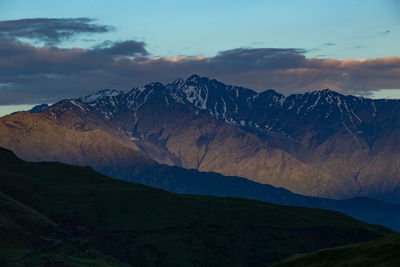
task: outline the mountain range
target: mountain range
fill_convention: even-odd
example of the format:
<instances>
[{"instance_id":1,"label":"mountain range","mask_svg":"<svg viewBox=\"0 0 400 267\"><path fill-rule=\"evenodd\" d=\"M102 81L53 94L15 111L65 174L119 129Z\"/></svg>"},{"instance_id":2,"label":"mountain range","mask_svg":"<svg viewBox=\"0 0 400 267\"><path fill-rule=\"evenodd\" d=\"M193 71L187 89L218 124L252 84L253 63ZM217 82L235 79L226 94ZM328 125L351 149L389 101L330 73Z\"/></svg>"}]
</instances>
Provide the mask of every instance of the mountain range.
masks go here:
<instances>
[{"instance_id":1,"label":"mountain range","mask_svg":"<svg viewBox=\"0 0 400 267\"><path fill-rule=\"evenodd\" d=\"M259 93L249 89L227 85L212 79L193 75L186 79L178 79L166 85L156 82L124 92L106 89L81 98L64 100L48 108L37 109L45 115L57 119L66 120L65 112L79 118L80 122L73 127L84 129L100 129L117 138L129 140L147 156L160 163L208 172L217 172L224 175L244 177L257 182L286 188L296 193L313 196L335 198L346 198L358 196L368 196L392 202L400 202L400 145L399 141L400 117L400 100L375 100L352 96L345 96L328 89L315 92L285 96L273 90L269 90Z\"/></svg>"}]
</instances>

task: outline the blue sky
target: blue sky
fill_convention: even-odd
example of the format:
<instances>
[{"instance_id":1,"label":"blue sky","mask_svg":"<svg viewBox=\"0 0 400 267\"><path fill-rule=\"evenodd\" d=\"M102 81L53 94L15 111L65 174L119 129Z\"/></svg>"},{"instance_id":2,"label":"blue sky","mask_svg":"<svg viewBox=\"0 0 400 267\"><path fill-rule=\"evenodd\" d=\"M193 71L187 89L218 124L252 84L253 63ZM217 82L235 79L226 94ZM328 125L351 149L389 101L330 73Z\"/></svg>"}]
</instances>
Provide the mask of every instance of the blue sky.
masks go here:
<instances>
[{"instance_id":1,"label":"blue sky","mask_svg":"<svg viewBox=\"0 0 400 267\"><path fill-rule=\"evenodd\" d=\"M297 0L265 1L252 0L224 1L220 0L190 1L100 1L71 0L67 1L41 0L32 1L10 0L1 0L0 5L0 20L9 20L44 17L49 18L88 17L97 19L98 23L115 26L117 31L104 35L94 35L80 39L94 39L93 43L78 40L63 45L86 47L105 39L118 40L134 39L145 41L148 45L148 50L154 55L171 56L184 55L196 55L213 56L219 51L241 47L303 48L309 50L308 56L315 56L341 59L350 58L373 58L400 55L400 3L395 0L349 0L345 1Z\"/></svg>"},{"instance_id":2,"label":"blue sky","mask_svg":"<svg viewBox=\"0 0 400 267\"><path fill-rule=\"evenodd\" d=\"M230 84L245 86L260 91L271 88L286 94L329 88L343 93L379 98L400 98L400 0L351 0L324 1L320 0L242 1L207 0L203 1L82 1L37 0L33 1L11 0L0 0L0 26L7 30L7 34L0 37L0 115L18 109L45 102L52 103L67 97L77 97L92 91L107 88L124 90L153 81L166 82L195 73L214 78ZM76 21L83 28L98 27L94 32L90 30L79 32L70 31L68 37L48 44L49 33L45 23L54 23L58 34L65 30L66 25L78 18L87 18L87 21ZM25 32L21 34L20 26L29 28L36 18L46 19L33 28L43 35L33 37ZM13 56L6 51L17 51L26 58ZM107 26L109 30L99 33L100 26Z\"/></svg>"}]
</instances>

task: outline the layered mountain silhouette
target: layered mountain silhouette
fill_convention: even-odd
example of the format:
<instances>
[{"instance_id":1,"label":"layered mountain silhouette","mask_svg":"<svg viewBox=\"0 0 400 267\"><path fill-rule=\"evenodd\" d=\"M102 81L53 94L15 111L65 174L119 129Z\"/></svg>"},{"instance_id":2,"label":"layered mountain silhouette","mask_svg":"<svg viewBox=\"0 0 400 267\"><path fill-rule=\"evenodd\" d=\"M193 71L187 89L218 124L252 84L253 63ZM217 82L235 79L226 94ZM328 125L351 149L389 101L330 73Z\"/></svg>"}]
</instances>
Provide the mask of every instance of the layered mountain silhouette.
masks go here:
<instances>
[{"instance_id":1,"label":"layered mountain silhouette","mask_svg":"<svg viewBox=\"0 0 400 267\"><path fill-rule=\"evenodd\" d=\"M112 179L97 173L88 167L79 167L57 163L31 163L20 160L11 151L0 148L0 245L0 265L5 266L157 266L179 266L183 265L200 266L266 266L294 254L310 252L324 248L371 240L379 237L392 236L394 232L379 226L367 224L337 212L323 210L283 206L251 200L202 196L180 195L141 185Z\"/></svg>"},{"instance_id":2,"label":"layered mountain silhouette","mask_svg":"<svg viewBox=\"0 0 400 267\"><path fill-rule=\"evenodd\" d=\"M398 204L389 204L368 198L355 198L339 201L322 198L300 196L284 189L258 183L250 180L250 174L264 175L265 180L271 179L271 184L279 186L282 181L287 181L294 192L303 191L318 185L326 191L339 180L337 176L332 182L323 183L312 175L324 171L324 166L317 167L316 163L301 160L295 156L297 150L295 141L276 130L260 130L261 124L239 126L232 120L222 121L207 109L200 109L203 105L189 94L184 98L176 92L185 92L185 87L196 88L200 92L207 87L213 92L225 92L217 86L224 86L226 92L235 92L232 96L247 94L253 95L250 99L258 99L259 95L248 89L226 86L214 80L193 76L185 80L179 80L167 86L157 83L134 89L127 93L110 90L104 90L79 99L65 100L38 112L22 112L0 118L0 145L13 150L17 155L26 160L39 161L57 161L79 165L87 165L102 173L112 177L153 186L178 193L241 197L281 204L337 210L368 222L384 225L393 229L400 229L400 210ZM355 139L343 133L344 137L335 139L335 146L342 145L344 150L347 141L355 148ZM394 185L389 192L383 191L381 195L396 201L396 189ZM271 98L279 106L289 99L271 91L266 91L280 96ZM353 183L343 184L347 181L344 177L341 186L346 192L352 188ZM249 179L231 176L226 177L214 172L203 172L209 170L231 175L243 175ZM379 176L376 181L380 188L386 188L378 183L390 183ZM398 151L386 149L387 159ZM195 87L190 84L195 81L204 85ZM346 170L345 166L339 166L334 171ZM321 164L334 164L320 159ZM330 152L336 155L339 151L335 148ZM320 93L336 94L328 90ZM193 168L188 170L178 166ZM355 149L354 153L362 153ZM261 181L257 177L252 180ZM352 196L364 195L357 193ZM344 162L348 165L353 162Z\"/></svg>"}]
</instances>

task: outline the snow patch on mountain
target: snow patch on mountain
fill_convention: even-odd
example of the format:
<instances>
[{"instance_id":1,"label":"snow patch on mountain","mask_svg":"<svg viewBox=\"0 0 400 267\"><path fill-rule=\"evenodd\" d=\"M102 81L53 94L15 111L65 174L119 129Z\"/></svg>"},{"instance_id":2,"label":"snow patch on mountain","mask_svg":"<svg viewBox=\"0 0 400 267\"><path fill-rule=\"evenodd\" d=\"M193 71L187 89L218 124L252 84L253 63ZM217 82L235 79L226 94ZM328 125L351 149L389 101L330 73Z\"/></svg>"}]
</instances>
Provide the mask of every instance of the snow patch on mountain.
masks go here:
<instances>
[{"instance_id":1,"label":"snow patch on mountain","mask_svg":"<svg viewBox=\"0 0 400 267\"><path fill-rule=\"evenodd\" d=\"M101 90L83 97L79 98L80 99L84 102L89 103L97 101L103 99L117 96L122 95L125 93L122 91L107 89L103 89L105 90Z\"/></svg>"}]
</instances>

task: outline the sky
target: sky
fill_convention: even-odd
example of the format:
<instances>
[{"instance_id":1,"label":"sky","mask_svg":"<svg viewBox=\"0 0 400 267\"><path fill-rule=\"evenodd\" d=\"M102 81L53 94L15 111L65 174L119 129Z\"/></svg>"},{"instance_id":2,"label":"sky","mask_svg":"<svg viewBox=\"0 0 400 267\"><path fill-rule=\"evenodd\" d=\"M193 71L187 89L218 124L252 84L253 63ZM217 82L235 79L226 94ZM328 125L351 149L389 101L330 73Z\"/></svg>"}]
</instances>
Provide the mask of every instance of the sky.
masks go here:
<instances>
[{"instance_id":1,"label":"sky","mask_svg":"<svg viewBox=\"0 0 400 267\"><path fill-rule=\"evenodd\" d=\"M186 77L194 73L216 79L229 84L244 86L259 91L272 88L282 93L287 94L330 88L344 94L351 94L376 98L400 98L400 0L352 0L323 1L319 0L243 1L206 1L114 1L0 0L0 115L21 107L28 108L34 104L55 102L64 98L77 97L105 88L125 90L154 81L169 82L179 77Z\"/></svg>"}]
</instances>

